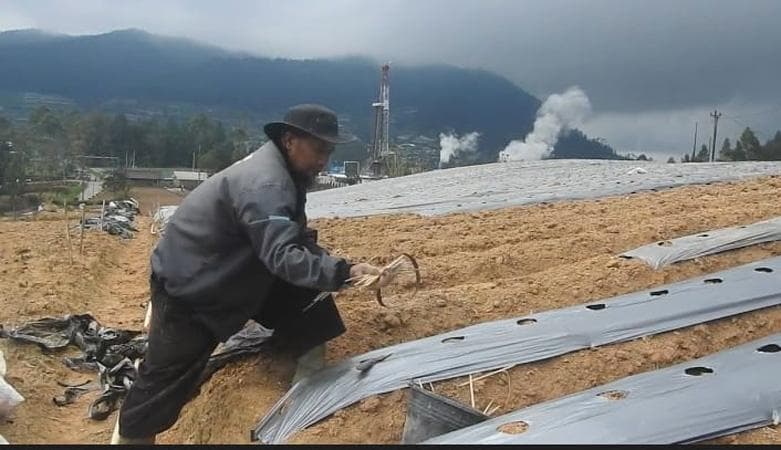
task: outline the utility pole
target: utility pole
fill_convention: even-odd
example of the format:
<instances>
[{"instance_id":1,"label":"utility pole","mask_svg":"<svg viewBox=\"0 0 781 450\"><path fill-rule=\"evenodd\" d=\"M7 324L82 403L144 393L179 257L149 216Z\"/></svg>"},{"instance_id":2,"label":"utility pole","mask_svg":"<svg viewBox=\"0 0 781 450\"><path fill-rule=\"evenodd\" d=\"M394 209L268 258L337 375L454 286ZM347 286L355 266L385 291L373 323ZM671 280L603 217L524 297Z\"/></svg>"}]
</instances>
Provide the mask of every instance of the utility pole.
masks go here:
<instances>
[{"instance_id":1,"label":"utility pole","mask_svg":"<svg viewBox=\"0 0 781 450\"><path fill-rule=\"evenodd\" d=\"M718 120L723 115L716 110L709 115L714 119L714 127L712 143L711 158L711 162L715 161L715 151L717 136L717 128Z\"/></svg>"},{"instance_id":2,"label":"utility pole","mask_svg":"<svg viewBox=\"0 0 781 450\"><path fill-rule=\"evenodd\" d=\"M698 122L695 122L694 140L693 147L692 157L692 161L694 161L696 157L697 145L697 136L698 126Z\"/></svg>"},{"instance_id":3,"label":"utility pole","mask_svg":"<svg viewBox=\"0 0 781 450\"><path fill-rule=\"evenodd\" d=\"M197 163L197 157L200 155L201 151L201 144L198 144L198 146L197 151L194 151L193 154L192 170L195 171L196 171Z\"/></svg>"}]
</instances>

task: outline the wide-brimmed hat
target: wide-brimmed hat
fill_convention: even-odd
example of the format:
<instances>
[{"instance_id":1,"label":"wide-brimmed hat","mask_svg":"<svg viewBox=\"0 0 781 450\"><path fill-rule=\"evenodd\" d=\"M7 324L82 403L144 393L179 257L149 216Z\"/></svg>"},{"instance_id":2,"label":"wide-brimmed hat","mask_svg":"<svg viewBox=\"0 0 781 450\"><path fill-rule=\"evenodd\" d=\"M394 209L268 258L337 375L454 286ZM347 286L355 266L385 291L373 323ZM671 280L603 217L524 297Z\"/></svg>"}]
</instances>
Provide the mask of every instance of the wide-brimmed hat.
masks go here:
<instances>
[{"instance_id":1,"label":"wide-brimmed hat","mask_svg":"<svg viewBox=\"0 0 781 450\"><path fill-rule=\"evenodd\" d=\"M274 140L278 138L286 128L290 127L302 131L332 144L344 144L352 141L356 138L348 133L339 131L338 120L335 112L321 105L313 104L301 104L290 108L282 121L268 123L263 127L266 134L270 139Z\"/></svg>"}]
</instances>

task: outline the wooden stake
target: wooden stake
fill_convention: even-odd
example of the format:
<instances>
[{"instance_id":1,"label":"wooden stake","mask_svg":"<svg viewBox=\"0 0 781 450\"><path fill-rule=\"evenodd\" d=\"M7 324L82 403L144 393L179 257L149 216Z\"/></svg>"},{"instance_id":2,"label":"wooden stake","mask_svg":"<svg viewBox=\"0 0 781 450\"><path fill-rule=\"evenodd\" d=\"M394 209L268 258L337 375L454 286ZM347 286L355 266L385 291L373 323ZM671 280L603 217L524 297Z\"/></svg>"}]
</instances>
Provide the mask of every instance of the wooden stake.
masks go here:
<instances>
[{"instance_id":1,"label":"wooden stake","mask_svg":"<svg viewBox=\"0 0 781 450\"><path fill-rule=\"evenodd\" d=\"M67 238L70 264L72 265L73 263L72 252L72 245L69 227L68 223L67 210L67 204L64 200L63 204L65 223L65 229Z\"/></svg>"},{"instance_id":2,"label":"wooden stake","mask_svg":"<svg viewBox=\"0 0 781 450\"><path fill-rule=\"evenodd\" d=\"M473 377L470 373L469 378L470 396L472 409L473 408L475 408L475 399L474 390Z\"/></svg>"},{"instance_id":3,"label":"wooden stake","mask_svg":"<svg viewBox=\"0 0 781 450\"><path fill-rule=\"evenodd\" d=\"M148 334L150 326L151 326L152 314L152 306L151 301L148 301L147 304L144 322L143 325L143 330Z\"/></svg>"},{"instance_id":4,"label":"wooden stake","mask_svg":"<svg viewBox=\"0 0 781 450\"><path fill-rule=\"evenodd\" d=\"M101 213L100 217L99 226L100 231L103 231L103 220L105 208L105 198L102 203Z\"/></svg>"},{"instance_id":5,"label":"wooden stake","mask_svg":"<svg viewBox=\"0 0 781 450\"><path fill-rule=\"evenodd\" d=\"M80 256L84 257L83 256L84 250L84 240L85 218L85 209L86 209L82 203L81 208L81 222L80 243Z\"/></svg>"},{"instance_id":6,"label":"wooden stake","mask_svg":"<svg viewBox=\"0 0 781 450\"><path fill-rule=\"evenodd\" d=\"M505 406L509 405L510 400L512 396L511 376L510 375L509 371L504 370L504 374L505 373L507 377L507 381L508 389L507 397L504 404Z\"/></svg>"},{"instance_id":7,"label":"wooden stake","mask_svg":"<svg viewBox=\"0 0 781 450\"><path fill-rule=\"evenodd\" d=\"M474 379L475 382L486 378L506 371L511 368L515 366L509 365L486 374L480 376ZM460 384L459 383L458 387L463 387L470 383L468 382L464 382Z\"/></svg>"}]
</instances>

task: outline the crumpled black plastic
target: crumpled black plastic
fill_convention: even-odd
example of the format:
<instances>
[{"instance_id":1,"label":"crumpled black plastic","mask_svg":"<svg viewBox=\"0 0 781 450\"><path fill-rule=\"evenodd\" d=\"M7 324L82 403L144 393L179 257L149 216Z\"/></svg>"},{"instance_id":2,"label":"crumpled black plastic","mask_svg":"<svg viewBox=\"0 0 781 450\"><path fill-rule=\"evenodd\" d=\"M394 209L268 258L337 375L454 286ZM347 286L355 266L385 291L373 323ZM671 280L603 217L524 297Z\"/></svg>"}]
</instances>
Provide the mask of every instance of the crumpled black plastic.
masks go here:
<instances>
[{"instance_id":1,"label":"crumpled black plastic","mask_svg":"<svg viewBox=\"0 0 781 450\"><path fill-rule=\"evenodd\" d=\"M66 357L62 360L66 366L75 371L99 374L97 382L75 384L57 383L65 388L63 395L54 397L53 402L59 406L71 404L82 395L93 390L102 390L101 395L89 406L89 417L95 420L104 420L115 410L137 377L136 361L143 358L147 347L147 337L138 331L122 330L104 327L91 314L78 314L58 318L46 317L20 326L9 331L0 326L0 337L7 338L17 341L37 344L45 352L61 350L73 344L83 352L79 357ZM225 365L244 356L259 353L270 336L270 331L251 321L246 327L228 340L219 351L210 357L199 384L204 382Z\"/></svg>"},{"instance_id":2,"label":"crumpled black plastic","mask_svg":"<svg viewBox=\"0 0 781 450\"><path fill-rule=\"evenodd\" d=\"M140 211L137 203L131 200L124 200L120 201L113 201L104 207L102 218L100 217L86 219L83 224L84 228L95 229L101 229L113 235L117 235L125 239L129 239L134 237L134 233L138 231L133 224L135 217Z\"/></svg>"},{"instance_id":3,"label":"crumpled black plastic","mask_svg":"<svg viewBox=\"0 0 781 450\"><path fill-rule=\"evenodd\" d=\"M45 351L56 351L73 344L82 351L82 355L75 358L64 357L64 362L69 368L81 371L99 371L101 395L90 407L90 417L97 420L103 420L115 409L117 400L123 397L136 377L136 370L132 361L143 356L146 350L146 338L136 331L120 330L104 327L90 314L80 314L55 318L47 317L23 325L10 331L0 330L0 336L17 341L35 343ZM82 386L67 386L63 394L52 399L60 407L74 402L78 397L92 389L87 389Z\"/></svg>"}]
</instances>

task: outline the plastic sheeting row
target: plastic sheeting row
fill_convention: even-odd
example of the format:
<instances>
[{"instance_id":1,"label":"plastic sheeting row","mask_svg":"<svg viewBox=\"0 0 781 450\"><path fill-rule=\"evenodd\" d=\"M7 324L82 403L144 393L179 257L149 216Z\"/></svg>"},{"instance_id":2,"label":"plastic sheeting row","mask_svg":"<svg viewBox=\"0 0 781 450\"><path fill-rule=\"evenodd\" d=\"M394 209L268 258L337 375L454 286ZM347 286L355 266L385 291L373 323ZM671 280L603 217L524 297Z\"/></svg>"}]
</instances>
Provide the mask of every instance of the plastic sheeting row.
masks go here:
<instances>
[{"instance_id":1,"label":"plastic sheeting row","mask_svg":"<svg viewBox=\"0 0 781 450\"><path fill-rule=\"evenodd\" d=\"M500 208L551 201L585 199L628 194L647 190L760 176L781 174L781 162L747 162L687 164L668 164L652 162L627 161L557 160L520 161L479 165L432 171L406 176L362 183L347 187L313 192L308 197L307 217L312 218L364 216L379 214L406 213L432 215ZM640 164L646 173L639 173L636 169Z\"/></svg>"},{"instance_id":2,"label":"plastic sheeting row","mask_svg":"<svg viewBox=\"0 0 781 450\"><path fill-rule=\"evenodd\" d=\"M430 439L423 444L686 444L778 423L781 410L781 390L778 383L778 375L781 371L781 333L712 355L663 369L633 376L572 395L526 408Z\"/></svg>"},{"instance_id":3,"label":"plastic sheeting row","mask_svg":"<svg viewBox=\"0 0 781 450\"><path fill-rule=\"evenodd\" d=\"M372 351L326 368L295 384L273 407L252 433L252 438L267 443L281 443L294 433L326 417L336 411L370 396L404 388L413 380L424 382L441 380L504 367L546 359L582 349L629 340L780 304L781 300L781 256L703 277L593 303L540 313L532 316L479 324L447 333Z\"/></svg>"},{"instance_id":4,"label":"plastic sheeting row","mask_svg":"<svg viewBox=\"0 0 781 450\"><path fill-rule=\"evenodd\" d=\"M773 219L742 226L738 226L700 233L666 241L662 241L647 245L624 253L619 256L626 258L636 258L642 260L655 269L678 262L767 242L781 240L781 216Z\"/></svg>"}]
</instances>

